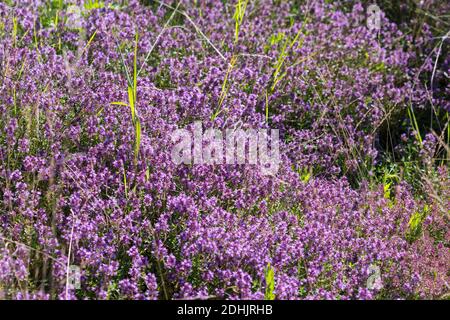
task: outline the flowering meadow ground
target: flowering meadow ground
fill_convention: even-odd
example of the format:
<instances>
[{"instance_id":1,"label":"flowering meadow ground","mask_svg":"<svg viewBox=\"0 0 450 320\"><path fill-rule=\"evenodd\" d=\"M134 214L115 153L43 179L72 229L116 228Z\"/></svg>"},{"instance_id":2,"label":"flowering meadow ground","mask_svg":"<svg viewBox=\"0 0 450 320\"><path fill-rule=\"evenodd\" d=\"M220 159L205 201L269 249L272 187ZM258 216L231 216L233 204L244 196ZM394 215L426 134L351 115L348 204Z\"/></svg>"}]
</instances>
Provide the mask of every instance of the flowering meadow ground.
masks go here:
<instances>
[{"instance_id":1,"label":"flowering meadow ground","mask_svg":"<svg viewBox=\"0 0 450 320\"><path fill-rule=\"evenodd\" d=\"M378 1L376 7L369 1L293 0L118 0L114 1L2 0L0 10L0 299L449 299L450 287L449 171L450 53L450 3L438 0ZM173 161L173 132L178 129L191 130L196 122L206 128L279 129L279 162L276 173L266 175L258 165L248 163L178 164Z\"/></svg>"}]
</instances>

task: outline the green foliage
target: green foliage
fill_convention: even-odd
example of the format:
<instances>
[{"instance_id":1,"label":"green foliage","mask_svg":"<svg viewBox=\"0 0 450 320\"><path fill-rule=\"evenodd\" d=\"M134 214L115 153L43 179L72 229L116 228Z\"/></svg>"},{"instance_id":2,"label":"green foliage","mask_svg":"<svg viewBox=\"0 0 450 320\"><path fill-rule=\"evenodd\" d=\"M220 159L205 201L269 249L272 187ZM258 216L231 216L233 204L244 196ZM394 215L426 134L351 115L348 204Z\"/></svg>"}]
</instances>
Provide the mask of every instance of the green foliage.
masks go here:
<instances>
[{"instance_id":1,"label":"green foliage","mask_svg":"<svg viewBox=\"0 0 450 320\"><path fill-rule=\"evenodd\" d=\"M302 26L293 39L290 39L284 35L277 34L276 36L272 35L270 39L269 38L270 43L277 43L282 44L281 50L273 67L272 84L270 91L273 92L277 84L286 76L286 72L282 71L286 60L291 50L297 43L299 48L303 45L304 37L300 38L300 36L304 31L304 27L306 24L306 20Z\"/></svg>"},{"instance_id":2,"label":"green foliage","mask_svg":"<svg viewBox=\"0 0 450 320\"><path fill-rule=\"evenodd\" d=\"M383 178L382 179L384 195L384 198L389 199L391 199L391 189L394 183L398 181L399 180L399 176L392 169L388 170L389 169L384 168Z\"/></svg>"},{"instance_id":3,"label":"green foliage","mask_svg":"<svg viewBox=\"0 0 450 320\"><path fill-rule=\"evenodd\" d=\"M104 5L103 1L95 0L86 0L84 3L84 8L87 10L100 9L104 7Z\"/></svg>"},{"instance_id":4,"label":"green foliage","mask_svg":"<svg viewBox=\"0 0 450 320\"><path fill-rule=\"evenodd\" d=\"M53 0L49 1L46 1L45 4L40 7L39 8L39 19L41 24L44 28L47 27L56 26L58 22L58 18L60 11L64 9L66 5L63 0Z\"/></svg>"},{"instance_id":5,"label":"green foliage","mask_svg":"<svg viewBox=\"0 0 450 320\"><path fill-rule=\"evenodd\" d=\"M217 109L212 115L211 119L214 120L222 111L221 107L225 99L229 89L228 83L229 77L235 65L237 60L237 56L233 56L231 60L225 76L224 80L222 84L221 94L219 98L218 108Z\"/></svg>"},{"instance_id":6,"label":"green foliage","mask_svg":"<svg viewBox=\"0 0 450 320\"><path fill-rule=\"evenodd\" d=\"M269 42L270 46L277 45L285 39L285 33L283 32L279 32L275 34L272 34L270 38L269 37ZM267 50L267 47L266 48Z\"/></svg>"},{"instance_id":7,"label":"green foliage","mask_svg":"<svg viewBox=\"0 0 450 320\"><path fill-rule=\"evenodd\" d=\"M274 290L275 286L274 271L273 267L269 263L266 269L265 276L265 285L266 283L265 292L265 300L274 300L275 298Z\"/></svg>"},{"instance_id":8,"label":"green foliage","mask_svg":"<svg viewBox=\"0 0 450 320\"><path fill-rule=\"evenodd\" d=\"M304 184L308 183L312 176L312 168L308 168L310 169L304 169L301 175L301 179Z\"/></svg>"},{"instance_id":9,"label":"green foliage","mask_svg":"<svg viewBox=\"0 0 450 320\"><path fill-rule=\"evenodd\" d=\"M408 229L406 233L406 237L408 241L413 242L419 238L422 234L423 228L422 229L423 222L427 216L430 212L430 207L426 204L425 204L423 209L424 210L415 212L411 217L408 224Z\"/></svg>"},{"instance_id":10,"label":"green foliage","mask_svg":"<svg viewBox=\"0 0 450 320\"><path fill-rule=\"evenodd\" d=\"M139 117L138 117L136 108L137 104L137 76L138 72L137 65L138 43L139 35L138 37L138 32L136 32L135 39L134 53L133 68L133 79L131 80L130 76L123 57L122 58L122 62L126 72L128 82L128 86L127 90L128 94L128 104L124 102L111 102L112 105L116 105L127 106L130 108L131 117L134 128L135 134L134 152L135 166L137 163L141 141L141 125Z\"/></svg>"},{"instance_id":11,"label":"green foliage","mask_svg":"<svg viewBox=\"0 0 450 320\"><path fill-rule=\"evenodd\" d=\"M237 43L239 39L239 34L240 26L242 25L245 13L247 6L249 0L238 0L237 4L235 6L235 12L233 16L233 18L235 21L235 43Z\"/></svg>"}]
</instances>

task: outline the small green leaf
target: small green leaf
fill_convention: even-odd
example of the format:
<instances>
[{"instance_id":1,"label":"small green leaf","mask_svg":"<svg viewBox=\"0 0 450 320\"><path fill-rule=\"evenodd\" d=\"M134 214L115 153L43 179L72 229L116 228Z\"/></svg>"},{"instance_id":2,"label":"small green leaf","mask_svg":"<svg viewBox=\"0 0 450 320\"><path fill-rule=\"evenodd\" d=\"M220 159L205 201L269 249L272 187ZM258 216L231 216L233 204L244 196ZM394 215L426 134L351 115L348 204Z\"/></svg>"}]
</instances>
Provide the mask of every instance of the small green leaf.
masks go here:
<instances>
[{"instance_id":1,"label":"small green leaf","mask_svg":"<svg viewBox=\"0 0 450 320\"><path fill-rule=\"evenodd\" d=\"M134 122L135 118L135 110L134 97L134 93L133 88L129 87L128 88L128 94L129 104L131 112L132 119Z\"/></svg>"},{"instance_id":2,"label":"small green leaf","mask_svg":"<svg viewBox=\"0 0 450 320\"><path fill-rule=\"evenodd\" d=\"M426 203L422 211L418 211L413 214L410 219L408 223L408 229L406 235L408 240L412 242L419 238L422 232L422 224L426 217L429 213L430 212L430 208Z\"/></svg>"},{"instance_id":3,"label":"small green leaf","mask_svg":"<svg viewBox=\"0 0 450 320\"><path fill-rule=\"evenodd\" d=\"M306 184L307 183L308 183L311 177L311 170L306 170L302 173L301 178L302 182Z\"/></svg>"},{"instance_id":4,"label":"small green leaf","mask_svg":"<svg viewBox=\"0 0 450 320\"><path fill-rule=\"evenodd\" d=\"M386 199L390 199L390 194L391 196L390 190L391 182L384 184L383 188L384 190L384 198Z\"/></svg>"},{"instance_id":5,"label":"small green leaf","mask_svg":"<svg viewBox=\"0 0 450 320\"><path fill-rule=\"evenodd\" d=\"M112 102L109 104L114 105L128 106L128 104L124 102Z\"/></svg>"},{"instance_id":6,"label":"small green leaf","mask_svg":"<svg viewBox=\"0 0 450 320\"><path fill-rule=\"evenodd\" d=\"M274 274L274 270L270 264L271 263L269 263L266 269L265 276L266 287L265 292L265 300L274 300L275 298L274 290L275 286Z\"/></svg>"},{"instance_id":7,"label":"small green leaf","mask_svg":"<svg viewBox=\"0 0 450 320\"><path fill-rule=\"evenodd\" d=\"M135 124L135 160L137 163L137 159L139 154L141 139L141 126L140 121L137 117L136 119Z\"/></svg>"}]
</instances>

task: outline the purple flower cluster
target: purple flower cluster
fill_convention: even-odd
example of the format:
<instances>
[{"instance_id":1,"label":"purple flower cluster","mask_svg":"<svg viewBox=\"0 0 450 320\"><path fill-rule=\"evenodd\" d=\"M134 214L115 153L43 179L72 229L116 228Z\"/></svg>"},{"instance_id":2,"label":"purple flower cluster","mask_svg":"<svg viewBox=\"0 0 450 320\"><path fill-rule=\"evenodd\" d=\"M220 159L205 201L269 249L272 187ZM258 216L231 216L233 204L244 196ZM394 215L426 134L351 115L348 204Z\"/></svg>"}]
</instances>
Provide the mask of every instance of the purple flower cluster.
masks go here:
<instances>
[{"instance_id":1,"label":"purple flower cluster","mask_svg":"<svg viewBox=\"0 0 450 320\"><path fill-rule=\"evenodd\" d=\"M324 1L249 1L236 39L235 1L180 1L180 5L156 1L62 1L29 0L0 3L0 297L12 299L163 299L205 297L224 299L264 299L268 281L266 271L273 268L275 285L273 293L277 299L318 299L437 298L449 292L449 172L445 163L436 169L435 179L425 186L427 197L420 197L401 176L394 183L372 179L383 156L381 131L390 118L402 120L412 138L417 125L401 116L431 106L449 117L449 58L429 46L433 36L426 24L420 34L408 34L381 13L381 30L375 31L367 29L365 7L357 2L351 9ZM265 176L253 165L176 165L171 161L171 132L186 127L198 120L206 127L227 128L241 122L256 128L280 128L282 159L276 176ZM431 173L438 144L447 138L429 133L420 145L417 159ZM138 71L136 108L141 128L138 157L135 156L135 120L130 116L127 87L134 72ZM81 271L80 288L68 288L68 265L78 265ZM380 268L380 286L367 285L372 267ZM80 7L79 26L74 27L72 6ZM433 88L422 80L425 74L433 74Z\"/></svg>"}]
</instances>

